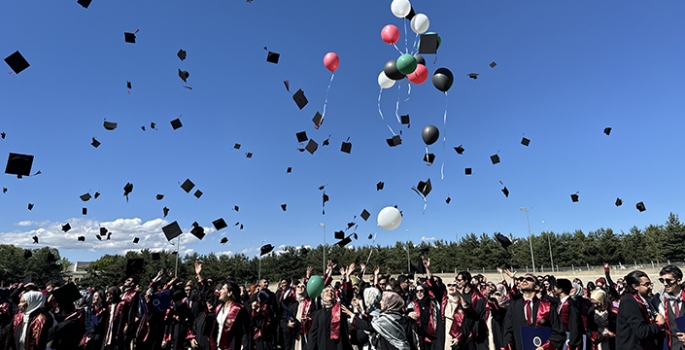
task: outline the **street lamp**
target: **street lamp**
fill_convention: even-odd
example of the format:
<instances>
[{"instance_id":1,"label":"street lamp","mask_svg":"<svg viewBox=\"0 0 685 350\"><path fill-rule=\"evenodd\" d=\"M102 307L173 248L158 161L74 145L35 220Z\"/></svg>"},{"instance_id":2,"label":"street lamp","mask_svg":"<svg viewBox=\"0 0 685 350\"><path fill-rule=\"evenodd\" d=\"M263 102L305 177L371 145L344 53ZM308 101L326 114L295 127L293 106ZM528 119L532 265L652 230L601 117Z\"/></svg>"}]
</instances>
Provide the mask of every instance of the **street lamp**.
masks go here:
<instances>
[{"instance_id":1,"label":"street lamp","mask_svg":"<svg viewBox=\"0 0 685 350\"><path fill-rule=\"evenodd\" d=\"M258 258L258 283L261 279L261 254ZM263 245L266 240L264 240L260 243L260 247L263 246Z\"/></svg>"},{"instance_id":2,"label":"street lamp","mask_svg":"<svg viewBox=\"0 0 685 350\"><path fill-rule=\"evenodd\" d=\"M528 211L526 207L521 207L520 210L526 213L527 225L528 225L529 241L531 257L533 272L534 273L536 272L536 268L535 266L533 249L532 242L532 235L531 233L529 220Z\"/></svg>"},{"instance_id":3,"label":"street lamp","mask_svg":"<svg viewBox=\"0 0 685 350\"><path fill-rule=\"evenodd\" d=\"M325 277L326 271L326 234L325 223L320 223L320 225L323 229L323 264L322 262L323 268L323 273Z\"/></svg>"},{"instance_id":4,"label":"street lamp","mask_svg":"<svg viewBox=\"0 0 685 350\"><path fill-rule=\"evenodd\" d=\"M548 242L550 255L550 259L552 268L552 272L554 272L554 268L553 257L551 246L551 237L550 239L551 234L549 230L547 225L543 219L542 223L545 224L547 235L548 233Z\"/></svg>"}]
</instances>

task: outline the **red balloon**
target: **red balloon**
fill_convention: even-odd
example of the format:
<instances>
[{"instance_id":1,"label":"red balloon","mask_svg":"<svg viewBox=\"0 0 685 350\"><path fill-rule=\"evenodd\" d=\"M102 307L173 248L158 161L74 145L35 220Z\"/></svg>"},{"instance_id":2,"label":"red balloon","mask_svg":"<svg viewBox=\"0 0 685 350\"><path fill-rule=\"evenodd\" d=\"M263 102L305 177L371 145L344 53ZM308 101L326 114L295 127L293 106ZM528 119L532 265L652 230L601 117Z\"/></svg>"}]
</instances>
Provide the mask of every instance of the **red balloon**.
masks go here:
<instances>
[{"instance_id":1,"label":"red balloon","mask_svg":"<svg viewBox=\"0 0 685 350\"><path fill-rule=\"evenodd\" d=\"M332 72L334 72L338 68L340 61L340 60L337 54L333 52L328 52L324 57L323 62L325 67Z\"/></svg>"},{"instance_id":2,"label":"red balloon","mask_svg":"<svg viewBox=\"0 0 685 350\"><path fill-rule=\"evenodd\" d=\"M388 44L394 44L398 41L400 36L400 31L395 25L389 24L384 27L383 28L381 32L381 37L384 42Z\"/></svg>"},{"instance_id":3,"label":"red balloon","mask_svg":"<svg viewBox=\"0 0 685 350\"><path fill-rule=\"evenodd\" d=\"M411 82L418 85L424 83L427 79L429 74L427 68L424 66L426 65L418 64L417 67L414 72L408 75L407 76L407 77L410 81Z\"/></svg>"}]
</instances>

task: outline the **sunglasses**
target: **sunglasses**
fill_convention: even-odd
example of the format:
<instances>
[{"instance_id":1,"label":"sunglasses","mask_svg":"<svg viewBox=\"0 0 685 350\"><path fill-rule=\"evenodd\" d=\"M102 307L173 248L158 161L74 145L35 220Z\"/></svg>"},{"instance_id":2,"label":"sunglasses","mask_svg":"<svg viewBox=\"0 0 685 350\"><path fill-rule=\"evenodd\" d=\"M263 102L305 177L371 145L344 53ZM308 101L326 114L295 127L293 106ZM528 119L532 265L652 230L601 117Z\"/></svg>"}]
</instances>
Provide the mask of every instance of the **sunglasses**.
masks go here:
<instances>
[{"instance_id":1,"label":"sunglasses","mask_svg":"<svg viewBox=\"0 0 685 350\"><path fill-rule=\"evenodd\" d=\"M538 280L532 277L527 277L522 280L524 280L530 282L535 282Z\"/></svg>"},{"instance_id":2,"label":"sunglasses","mask_svg":"<svg viewBox=\"0 0 685 350\"><path fill-rule=\"evenodd\" d=\"M302 289L306 287L303 285L298 285L297 288L302 288Z\"/></svg>"},{"instance_id":3,"label":"sunglasses","mask_svg":"<svg viewBox=\"0 0 685 350\"><path fill-rule=\"evenodd\" d=\"M639 284L640 286L647 287L652 287L654 284L651 282L646 282L648 283Z\"/></svg>"},{"instance_id":4,"label":"sunglasses","mask_svg":"<svg viewBox=\"0 0 685 350\"><path fill-rule=\"evenodd\" d=\"M659 282L665 285L671 285L677 281L673 279L669 279L659 278Z\"/></svg>"},{"instance_id":5,"label":"sunglasses","mask_svg":"<svg viewBox=\"0 0 685 350\"><path fill-rule=\"evenodd\" d=\"M463 282L465 280L463 279L455 279L455 281L459 282Z\"/></svg>"},{"instance_id":6,"label":"sunglasses","mask_svg":"<svg viewBox=\"0 0 685 350\"><path fill-rule=\"evenodd\" d=\"M447 287L455 287L458 285L454 283L451 284L447 284Z\"/></svg>"},{"instance_id":7,"label":"sunglasses","mask_svg":"<svg viewBox=\"0 0 685 350\"><path fill-rule=\"evenodd\" d=\"M416 293L424 293L424 289L416 289Z\"/></svg>"}]
</instances>

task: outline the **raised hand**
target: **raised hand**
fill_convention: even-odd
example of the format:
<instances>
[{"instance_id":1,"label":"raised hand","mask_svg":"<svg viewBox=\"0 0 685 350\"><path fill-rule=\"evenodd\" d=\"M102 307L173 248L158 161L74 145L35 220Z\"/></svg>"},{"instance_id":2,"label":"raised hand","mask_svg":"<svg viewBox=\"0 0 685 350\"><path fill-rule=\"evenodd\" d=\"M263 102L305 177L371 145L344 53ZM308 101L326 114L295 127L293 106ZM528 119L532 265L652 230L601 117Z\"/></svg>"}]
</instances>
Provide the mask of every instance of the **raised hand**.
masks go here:
<instances>
[{"instance_id":1,"label":"raised hand","mask_svg":"<svg viewBox=\"0 0 685 350\"><path fill-rule=\"evenodd\" d=\"M350 264L347 269L347 274L350 275L351 275L355 268L355 264L354 262Z\"/></svg>"},{"instance_id":2,"label":"raised hand","mask_svg":"<svg viewBox=\"0 0 685 350\"><path fill-rule=\"evenodd\" d=\"M346 275L346 271L347 271L345 267L341 267L339 270L340 273L343 279Z\"/></svg>"},{"instance_id":3,"label":"raised hand","mask_svg":"<svg viewBox=\"0 0 685 350\"><path fill-rule=\"evenodd\" d=\"M306 276L307 278L311 277L311 274L313 270L313 267L312 266L308 266L306 269Z\"/></svg>"},{"instance_id":4,"label":"raised hand","mask_svg":"<svg viewBox=\"0 0 685 350\"><path fill-rule=\"evenodd\" d=\"M202 268L202 263L198 260L196 260L194 264L194 268L195 268L196 275L200 275Z\"/></svg>"},{"instance_id":5,"label":"raised hand","mask_svg":"<svg viewBox=\"0 0 685 350\"><path fill-rule=\"evenodd\" d=\"M374 273L374 275L378 275L380 271L380 267L379 266L375 266L373 271Z\"/></svg>"},{"instance_id":6,"label":"raised hand","mask_svg":"<svg viewBox=\"0 0 685 350\"><path fill-rule=\"evenodd\" d=\"M422 256L422 261L425 268L429 268L430 266L430 258L426 259Z\"/></svg>"},{"instance_id":7,"label":"raised hand","mask_svg":"<svg viewBox=\"0 0 685 350\"><path fill-rule=\"evenodd\" d=\"M606 263L605 261L604 266L605 269L609 268L609 263Z\"/></svg>"},{"instance_id":8,"label":"raised hand","mask_svg":"<svg viewBox=\"0 0 685 350\"><path fill-rule=\"evenodd\" d=\"M366 264L365 263L361 263L360 266L361 271L365 271L366 267Z\"/></svg>"}]
</instances>

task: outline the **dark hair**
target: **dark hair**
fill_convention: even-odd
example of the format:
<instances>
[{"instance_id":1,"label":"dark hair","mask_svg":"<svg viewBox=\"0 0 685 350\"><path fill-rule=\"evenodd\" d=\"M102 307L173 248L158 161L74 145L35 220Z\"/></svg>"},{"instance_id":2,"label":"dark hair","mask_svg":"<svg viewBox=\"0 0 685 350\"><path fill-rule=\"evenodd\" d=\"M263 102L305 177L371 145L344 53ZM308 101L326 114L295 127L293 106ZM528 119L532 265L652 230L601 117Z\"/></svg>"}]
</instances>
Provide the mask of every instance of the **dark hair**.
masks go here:
<instances>
[{"instance_id":1,"label":"dark hair","mask_svg":"<svg viewBox=\"0 0 685 350\"><path fill-rule=\"evenodd\" d=\"M228 297L234 302L239 303L241 302L241 296L240 289L238 284L232 281L228 281L224 283L224 284L231 293L232 294Z\"/></svg>"},{"instance_id":2,"label":"dark hair","mask_svg":"<svg viewBox=\"0 0 685 350\"><path fill-rule=\"evenodd\" d=\"M639 280L643 277L647 277L648 279L648 275L644 272L640 270L636 270L631 272L627 275L624 278L626 282L626 292L631 293L635 293L636 291L634 285L638 285L642 282Z\"/></svg>"},{"instance_id":3,"label":"dark hair","mask_svg":"<svg viewBox=\"0 0 685 350\"><path fill-rule=\"evenodd\" d=\"M400 295L400 296L404 295L404 291L402 289L400 285L400 282L396 280L394 280L390 282L390 284L392 291Z\"/></svg>"},{"instance_id":4,"label":"dark hair","mask_svg":"<svg viewBox=\"0 0 685 350\"><path fill-rule=\"evenodd\" d=\"M659 275L662 276L666 274L671 274L676 280L680 280L684 277L683 276L682 270L678 267L674 265L668 265L664 267L660 271Z\"/></svg>"},{"instance_id":5,"label":"dark hair","mask_svg":"<svg viewBox=\"0 0 685 350\"><path fill-rule=\"evenodd\" d=\"M466 279L467 284L470 285L471 285L472 275L467 271L462 271L457 274L457 278L460 274L465 281Z\"/></svg>"}]
</instances>

